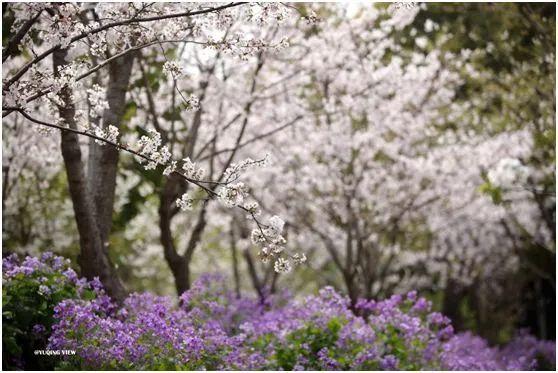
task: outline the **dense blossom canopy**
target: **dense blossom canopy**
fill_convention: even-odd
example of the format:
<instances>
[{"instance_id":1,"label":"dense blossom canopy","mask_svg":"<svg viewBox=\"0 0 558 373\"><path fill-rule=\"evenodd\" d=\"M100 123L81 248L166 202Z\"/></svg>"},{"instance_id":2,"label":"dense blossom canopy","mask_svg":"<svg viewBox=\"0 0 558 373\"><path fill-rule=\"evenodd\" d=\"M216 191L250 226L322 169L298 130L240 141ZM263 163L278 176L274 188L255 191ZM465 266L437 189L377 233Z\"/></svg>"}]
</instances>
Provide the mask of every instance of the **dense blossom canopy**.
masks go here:
<instances>
[{"instance_id":1,"label":"dense blossom canopy","mask_svg":"<svg viewBox=\"0 0 558 373\"><path fill-rule=\"evenodd\" d=\"M519 262L510 235L529 235L539 246L552 247L552 233L542 221L546 206L555 203L548 195L532 195L553 170L529 162L536 151L529 127L499 133L478 131L478 116L470 114L475 103L460 104L453 95L463 82L463 72L476 78L483 75L473 63L480 51L465 50L460 54L445 53L417 36L417 48L411 51L402 48L391 35L411 25L421 7L372 8L311 5L301 10L279 4L239 6L196 5L185 4L103 4L91 9L73 4L62 4L50 18L48 4L19 4L14 7L14 31L32 14L39 18L31 27L41 38L40 44L28 36L21 40L20 50L32 50L38 56L29 63L23 53L4 62L4 112L23 111L31 115L46 108L53 124L67 126L57 108L67 87L75 106L76 128L134 152L147 170L158 168L168 177L177 172L226 207L238 206L253 219L260 219L253 229L265 236L266 219L257 217L263 202L264 212L280 212L290 229L290 247L307 252L285 255L283 236L252 240L264 261L274 257L275 268L285 271L309 254L316 268L322 265L322 258L329 258L339 265L349 255L364 268L343 268L344 272L369 272L359 293L374 294L385 293L398 284L428 282L427 278L454 279L467 284L476 279L516 270ZM52 154L56 139L38 135L34 129L16 124L22 119L15 112L4 120L13 129L3 157L10 162L8 180L41 167L41 173L30 176L46 187L59 170ZM130 81L158 78L157 86L130 86L133 100L126 130L121 123L110 123L102 114L110 108L105 87L109 78L102 68L119 55L138 53ZM205 210L218 217L220 208L186 187L171 201L181 210L201 213L177 220L230 229L220 218L206 218ZM69 48L60 72L53 71L45 55L58 45ZM125 202L133 178L124 174L117 184L117 207ZM428 250L409 250L408 243L428 237ZM488 193L478 192L484 185L486 191L497 191L507 203L496 206ZM17 210L20 193L10 193L4 207ZM254 167L267 154L272 166L256 171ZM453 120L462 122L455 130L439 131ZM438 26L431 21L424 24L425 33L432 32ZM356 253L358 246L367 247L367 259ZM35 152L19 154L32 141ZM203 12L184 21L179 14ZM248 197L249 191L257 196L258 203ZM250 183L237 180L245 173ZM51 234L61 231L59 227L50 227ZM151 219L149 209L142 222ZM316 250L330 255L312 255ZM402 271L412 278L401 279Z\"/></svg>"}]
</instances>

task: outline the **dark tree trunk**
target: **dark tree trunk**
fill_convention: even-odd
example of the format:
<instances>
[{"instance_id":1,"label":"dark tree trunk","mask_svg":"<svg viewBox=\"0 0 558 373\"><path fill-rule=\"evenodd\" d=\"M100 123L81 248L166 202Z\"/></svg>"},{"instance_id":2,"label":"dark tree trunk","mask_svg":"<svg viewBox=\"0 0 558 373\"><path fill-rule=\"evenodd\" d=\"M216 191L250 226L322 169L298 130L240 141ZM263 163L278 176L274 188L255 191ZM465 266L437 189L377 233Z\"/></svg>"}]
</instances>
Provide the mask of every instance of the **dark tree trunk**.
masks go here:
<instances>
[{"instance_id":1,"label":"dark tree trunk","mask_svg":"<svg viewBox=\"0 0 558 373\"><path fill-rule=\"evenodd\" d=\"M125 290L113 267L107 254L99 225L99 218L96 212L96 207L92 195L88 189L87 181L78 136L74 133L61 131L61 148L68 180L69 190L73 205L80 243L80 254L78 259L81 269L82 275L91 280L98 276L109 294L119 302L125 295ZM71 90L66 86L61 93L61 98L65 105L58 108L60 116L67 126L71 128L76 128L75 117L75 108L71 99ZM53 53L53 66L56 77L61 67L65 65L66 50L58 50Z\"/></svg>"},{"instance_id":2,"label":"dark tree trunk","mask_svg":"<svg viewBox=\"0 0 558 373\"><path fill-rule=\"evenodd\" d=\"M259 300L260 304L264 304L266 299L265 288L264 290L264 285L261 280L257 273L255 265L250 252L246 250L243 254L247 264L250 277L254 289L258 295Z\"/></svg>"},{"instance_id":3,"label":"dark tree trunk","mask_svg":"<svg viewBox=\"0 0 558 373\"><path fill-rule=\"evenodd\" d=\"M238 258L238 249L236 245L236 238L234 232L234 227L231 221L230 236L230 240L232 255L232 262L235 293L237 298L241 298L240 285L240 278Z\"/></svg>"},{"instance_id":4,"label":"dark tree trunk","mask_svg":"<svg viewBox=\"0 0 558 373\"><path fill-rule=\"evenodd\" d=\"M174 176L171 175L166 181L163 186L163 190L160 196L159 215L160 240L164 250L164 257L170 268L174 279L177 295L179 296L189 289L190 285L190 278L186 259L177 252L171 230L171 221L175 213L172 209L172 201L176 198L178 183Z\"/></svg>"},{"instance_id":5,"label":"dark tree trunk","mask_svg":"<svg viewBox=\"0 0 558 373\"><path fill-rule=\"evenodd\" d=\"M175 281L175 286L178 296L182 295L185 292L190 288L190 276L188 264L183 256L179 256L172 260L173 261L168 261L170 267Z\"/></svg>"},{"instance_id":6,"label":"dark tree trunk","mask_svg":"<svg viewBox=\"0 0 558 373\"><path fill-rule=\"evenodd\" d=\"M350 306L351 310L354 311L356 310L355 306L360 296L360 293L358 285L355 280L355 276L351 275L347 271L343 271L343 277L349 298L351 303Z\"/></svg>"},{"instance_id":7,"label":"dark tree trunk","mask_svg":"<svg viewBox=\"0 0 558 373\"><path fill-rule=\"evenodd\" d=\"M172 236L171 225L172 219L177 212L173 209L173 204L179 192L180 182L175 175L171 175L164 183L162 192L160 196L159 215L160 240L164 250L164 257L170 268L174 278L176 291L179 296L190 288L190 273L187 259L184 255L180 255L177 250L173 235Z\"/></svg>"},{"instance_id":8,"label":"dark tree trunk","mask_svg":"<svg viewBox=\"0 0 558 373\"><path fill-rule=\"evenodd\" d=\"M463 289L459 286L455 280L449 279L446 287L444 291L443 303L442 308L443 308L442 313L448 317L452 320L452 324L456 331L460 331L464 329L463 320L460 310L460 303L463 299L465 295Z\"/></svg>"}]
</instances>

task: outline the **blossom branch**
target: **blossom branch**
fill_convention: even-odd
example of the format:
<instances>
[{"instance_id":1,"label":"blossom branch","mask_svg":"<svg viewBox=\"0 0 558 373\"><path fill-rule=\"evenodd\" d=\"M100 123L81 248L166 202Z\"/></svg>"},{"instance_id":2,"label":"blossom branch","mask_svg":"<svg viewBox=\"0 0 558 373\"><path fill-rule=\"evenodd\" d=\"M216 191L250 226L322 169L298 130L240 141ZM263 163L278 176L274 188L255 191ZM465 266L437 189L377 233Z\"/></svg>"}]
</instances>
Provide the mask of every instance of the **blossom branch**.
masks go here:
<instances>
[{"instance_id":1,"label":"blossom branch","mask_svg":"<svg viewBox=\"0 0 558 373\"><path fill-rule=\"evenodd\" d=\"M217 12L225 9L241 5L247 3L241 2L236 3L231 3L217 7L194 11L140 18L132 18L125 20L112 22L91 30L83 32L70 39L69 44L71 44L87 37L109 29L114 27L130 25L136 23L157 21L165 19L189 17L213 12ZM7 91L11 85L20 79L31 67L62 47L61 43L59 43L39 55L22 67L22 68L3 84L3 90Z\"/></svg>"},{"instance_id":2,"label":"blossom branch","mask_svg":"<svg viewBox=\"0 0 558 373\"><path fill-rule=\"evenodd\" d=\"M198 42L193 40L175 39L170 39L166 40L156 40L133 47L127 49L101 62L75 78L75 82L80 81L106 66L115 60L124 56L132 52L138 51L154 45L159 45L163 43L187 43L205 45L208 43ZM26 103L29 103L44 96L52 91L52 87L49 87L36 93L26 99ZM15 110L12 108L2 107L3 112L2 117L5 117Z\"/></svg>"},{"instance_id":3,"label":"blossom branch","mask_svg":"<svg viewBox=\"0 0 558 373\"><path fill-rule=\"evenodd\" d=\"M199 187L208 195L209 199L218 199L226 206L238 208L248 213L248 217L254 221L257 227L252 233L252 239L254 243L262 243L268 245L263 248L259 255L263 262L267 262L271 257L276 259L274 267L276 272L288 272L291 268L290 262L279 254L283 251L282 245L286 242L281 234L284 224L283 220L276 216L271 217L268 224L263 223L256 217L259 213L257 203L243 203L246 189L243 183L231 184L238 179L240 172L251 166L264 164L265 159L255 161L250 159L244 161L238 164L230 164L218 181L202 180L198 178L189 177L189 175L201 175L200 170L187 158L183 167L188 175L181 173L175 169L176 161L164 162L160 161L161 156L155 157L156 151L151 152L151 157L140 151L135 150L110 138L106 138L85 130L81 130L43 121L33 117L20 108L9 108L20 113L24 117L35 124L88 137L134 155L156 166L160 164L167 167L163 173L166 177L174 174ZM175 202L183 210L191 209L193 200L185 194ZM286 255L297 264L303 263L306 259L304 254ZM221 185L221 189L217 193L215 189ZM204 204L208 202L204 200Z\"/></svg>"},{"instance_id":4,"label":"blossom branch","mask_svg":"<svg viewBox=\"0 0 558 373\"><path fill-rule=\"evenodd\" d=\"M23 110L18 108L11 108L12 110L17 111L22 114L25 118L34 123L63 131L72 132L78 135L85 136L110 145L118 149L129 153L139 157L148 162L155 162L157 161L122 144L106 139L84 130L80 130L42 121L31 116ZM172 172L183 178L188 182L193 184L201 188L211 196L215 196L218 194L211 189L202 184L207 184L226 185L226 183L216 182L218 181L201 180L197 180L189 177L176 170Z\"/></svg>"}]
</instances>

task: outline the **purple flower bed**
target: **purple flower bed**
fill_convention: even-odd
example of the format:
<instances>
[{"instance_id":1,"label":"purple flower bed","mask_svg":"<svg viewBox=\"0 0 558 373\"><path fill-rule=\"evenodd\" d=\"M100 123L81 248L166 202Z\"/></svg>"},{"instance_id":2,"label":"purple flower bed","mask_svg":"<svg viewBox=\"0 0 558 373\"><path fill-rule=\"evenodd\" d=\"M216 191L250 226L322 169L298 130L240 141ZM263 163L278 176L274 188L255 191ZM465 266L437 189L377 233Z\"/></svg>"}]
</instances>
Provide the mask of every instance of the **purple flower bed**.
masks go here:
<instances>
[{"instance_id":1,"label":"purple flower bed","mask_svg":"<svg viewBox=\"0 0 558 373\"><path fill-rule=\"evenodd\" d=\"M555 364L555 342L539 341L523 332L506 346L499 348L488 346L484 340L469 333L454 335L450 320L439 313L431 311L431 303L412 292L405 296L395 295L384 301L360 300L354 313L347 299L328 286L317 294L297 301L284 296L271 297L265 305L250 297L237 298L227 290L225 278L208 275L201 277L179 300L147 294L131 294L120 308L112 303L97 286L75 279L76 286L88 286L95 291L96 297L73 296L60 301L52 309L53 323L48 340L48 349L76 350L76 355L57 358L56 367L62 369L143 369L304 370L437 370L511 370L552 369ZM32 275L36 270L25 270L32 258L18 265L11 258L9 263L4 262L4 284ZM68 270L61 268L51 270L57 274Z\"/></svg>"},{"instance_id":2,"label":"purple flower bed","mask_svg":"<svg viewBox=\"0 0 558 373\"><path fill-rule=\"evenodd\" d=\"M35 355L33 351L45 348L54 322L54 308L61 302L71 299L79 299L85 302L95 299L99 302L110 303L110 298L106 296L99 281L88 281L79 278L75 271L69 267L69 261L48 252L38 257L27 257L21 260L14 254L3 259L2 272L3 285L2 290L3 350L4 354L3 363L3 369L53 369L56 362L53 358Z\"/></svg>"}]
</instances>

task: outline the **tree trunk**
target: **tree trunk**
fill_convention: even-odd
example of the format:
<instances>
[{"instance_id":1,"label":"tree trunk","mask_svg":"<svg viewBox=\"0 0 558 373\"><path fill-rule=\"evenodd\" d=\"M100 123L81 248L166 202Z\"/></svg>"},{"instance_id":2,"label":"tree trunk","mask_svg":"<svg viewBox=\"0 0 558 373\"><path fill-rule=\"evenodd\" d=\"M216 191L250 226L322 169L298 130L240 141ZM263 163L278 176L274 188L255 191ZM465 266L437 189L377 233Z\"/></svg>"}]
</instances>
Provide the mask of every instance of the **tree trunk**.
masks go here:
<instances>
[{"instance_id":1,"label":"tree trunk","mask_svg":"<svg viewBox=\"0 0 558 373\"><path fill-rule=\"evenodd\" d=\"M355 307L360 295L359 287L355 280L355 276L347 271L349 270L344 270L342 274L350 301L351 302L350 307L352 311L356 311Z\"/></svg>"},{"instance_id":2,"label":"tree trunk","mask_svg":"<svg viewBox=\"0 0 558 373\"><path fill-rule=\"evenodd\" d=\"M162 193L160 194L159 217L160 240L164 250L164 257L170 268L174 278L176 291L178 296L190 288L190 275L188 265L186 258L178 253L171 230L171 225L172 219L175 213L172 209L172 203L176 198L180 185L175 175L171 175L164 183Z\"/></svg>"},{"instance_id":3,"label":"tree trunk","mask_svg":"<svg viewBox=\"0 0 558 373\"><path fill-rule=\"evenodd\" d=\"M88 185L94 199L98 217L100 230L103 241L107 243L111 228L113 208L115 193L117 169L119 157L118 149L110 146L96 144L91 138L89 149L88 176ZM109 107L104 111L102 125L105 128L111 125L121 128L121 122L125 109L125 100L133 64L134 54L129 54L115 60L108 66L109 74L109 80L106 95Z\"/></svg>"},{"instance_id":4,"label":"tree trunk","mask_svg":"<svg viewBox=\"0 0 558 373\"><path fill-rule=\"evenodd\" d=\"M240 278L238 258L238 250L236 244L236 240L234 232L234 226L231 221L230 234L230 242L232 254L232 262L235 294L239 300L241 296L240 285Z\"/></svg>"},{"instance_id":5,"label":"tree trunk","mask_svg":"<svg viewBox=\"0 0 558 373\"><path fill-rule=\"evenodd\" d=\"M258 275L256 269L255 265L249 251L245 250L243 253L245 259L248 267L248 271L250 276L251 281L255 291L256 291L261 305L265 304L266 296L265 292L264 285Z\"/></svg>"},{"instance_id":6,"label":"tree trunk","mask_svg":"<svg viewBox=\"0 0 558 373\"><path fill-rule=\"evenodd\" d=\"M182 295L185 292L190 288L190 278L189 267L187 262L183 256L178 256L168 261L170 267L175 281L175 286L178 296Z\"/></svg>"},{"instance_id":7,"label":"tree trunk","mask_svg":"<svg viewBox=\"0 0 558 373\"><path fill-rule=\"evenodd\" d=\"M91 280L95 277L99 277L107 291L115 300L120 301L125 295L125 290L117 275L107 254L99 226L99 217L97 216L95 204L91 194L88 189L87 181L79 143L78 135L70 132L61 131L61 147L77 226L79 234L80 248L79 262L81 269L82 275ZM75 117L75 108L71 98L70 88L64 87L60 94L65 106L58 106L59 114L67 126L71 128L76 128ZM58 72L65 64L67 50L56 50L53 54L53 65L55 76L59 76Z\"/></svg>"},{"instance_id":8,"label":"tree trunk","mask_svg":"<svg viewBox=\"0 0 558 373\"><path fill-rule=\"evenodd\" d=\"M452 320L452 324L456 331L460 331L464 330L463 319L460 309L460 302L464 297L465 293L460 287L458 283L455 280L449 279L446 287L444 291L443 303L442 308L443 308L442 313L448 317Z\"/></svg>"}]
</instances>

